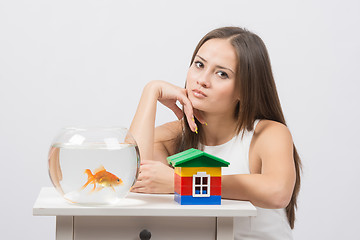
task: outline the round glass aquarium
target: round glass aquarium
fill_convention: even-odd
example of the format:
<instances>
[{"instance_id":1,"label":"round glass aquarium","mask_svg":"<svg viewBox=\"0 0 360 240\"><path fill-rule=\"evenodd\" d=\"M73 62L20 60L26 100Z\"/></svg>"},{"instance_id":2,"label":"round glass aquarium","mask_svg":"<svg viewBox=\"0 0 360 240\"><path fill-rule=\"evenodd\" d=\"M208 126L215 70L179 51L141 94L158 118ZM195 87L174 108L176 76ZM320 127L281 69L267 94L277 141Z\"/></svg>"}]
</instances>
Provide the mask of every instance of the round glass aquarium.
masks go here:
<instances>
[{"instance_id":1,"label":"round glass aquarium","mask_svg":"<svg viewBox=\"0 0 360 240\"><path fill-rule=\"evenodd\" d=\"M74 203L95 205L104 204L114 204L119 200L127 195L131 188L137 180L140 164L140 159L138 147L134 139L126 128L97 128L63 128L56 138L52 142L49 152L49 173L52 183L60 194L68 201Z\"/></svg>"}]
</instances>

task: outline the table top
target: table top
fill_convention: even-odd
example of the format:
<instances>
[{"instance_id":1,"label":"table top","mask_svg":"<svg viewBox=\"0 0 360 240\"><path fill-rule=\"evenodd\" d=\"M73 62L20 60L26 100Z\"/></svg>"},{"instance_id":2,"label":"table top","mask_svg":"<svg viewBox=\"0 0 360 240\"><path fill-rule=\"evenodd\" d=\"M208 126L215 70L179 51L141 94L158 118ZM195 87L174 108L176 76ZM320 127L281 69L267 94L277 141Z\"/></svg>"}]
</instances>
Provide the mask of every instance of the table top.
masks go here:
<instances>
[{"instance_id":1,"label":"table top","mask_svg":"<svg viewBox=\"0 0 360 240\"><path fill-rule=\"evenodd\" d=\"M43 187L33 207L33 215L36 216L176 216L223 217L235 217L256 216L256 209L250 202L246 201L228 200L222 199L222 205L181 205L174 201L174 194L143 194L130 192L125 198L115 205L90 206L70 203L63 198L53 187Z\"/></svg>"}]
</instances>

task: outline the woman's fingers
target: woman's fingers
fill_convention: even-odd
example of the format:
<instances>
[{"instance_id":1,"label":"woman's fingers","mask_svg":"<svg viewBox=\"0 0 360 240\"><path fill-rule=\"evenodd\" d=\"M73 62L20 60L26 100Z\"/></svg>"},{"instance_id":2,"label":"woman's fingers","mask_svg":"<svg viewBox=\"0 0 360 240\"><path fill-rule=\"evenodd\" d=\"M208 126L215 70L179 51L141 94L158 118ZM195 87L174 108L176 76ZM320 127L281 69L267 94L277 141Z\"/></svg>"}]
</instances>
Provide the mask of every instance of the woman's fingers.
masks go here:
<instances>
[{"instance_id":1,"label":"woman's fingers","mask_svg":"<svg viewBox=\"0 0 360 240\"><path fill-rule=\"evenodd\" d=\"M148 181L144 178L143 178L142 174L139 174L139 176L136 183L133 185L130 191L132 192L141 193L149 193L148 185L149 185Z\"/></svg>"},{"instance_id":2,"label":"woman's fingers","mask_svg":"<svg viewBox=\"0 0 360 240\"><path fill-rule=\"evenodd\" d=\"M174 170L166 164L158 161L150 160L142 160L139 171L140 171L139 175L136 182L133 186L131 190L132 192L145 193L173 193L173 180Z\"/></svg>"},{"instance_id":3,"label":"woman's fingers","mask_svg":"<svg viewBox=\"0 0 360 240\"><path fill-rule=\"evenodd\" d=\"M193 109L194 115L197 120L202 124L206 124L206 123L202 115L199 110L195 109Z\"/></svg>"},{"instance_id":4,"label":"woman's fingers","mask_svg":"<svg viewBox=\"0 0 360 240\"><path fill-rule=\"evenodd\" d=\"M162 82L161 95L158 100L164 105L173 111L179 120L180 119L186 116L188 124L191 130L192 131L197 133L198 128L195 122L195 116L199 121L200 123L204 124L205 122L201 115L198 111L195 113L192 104L187 95L187 90L183 88L178 87L168 83ZM178 100L182 106L184 110L183 111L175 104Z\"/></svg>"},{"instance_id":5,"label":"woman's fingers","mask_svg":"<svg viewBox=\"0 0 360 240\"><path fill-rule=\"evenodd\" d=\"M170 105L169 108L174 112L178 119L182 119L183 117L183 113L181 109L176 105L176 101L175 103L172 104L174 105Z\"/></svg>"},{"instance_id":6,"label":"woman's fingers","mask_svg":"<svg viewBox=\"0 0 360 240\"><path fill-rule=\"evenodd\" d=\"M133 187L131 190L131 192L140 193L146 193L146 188L144 187L135 187L137 188Z\"/></svg>"},{"instance_id":7,"label":"woman's fingers","mask_svg":"<svg viewBox=\"0 0 360 240\"><path fill-rule=\"evenodd\" d=\"M174 112L178 119L184 118L183 117L183 113L181 109L176 105L176 100L172 99L162 99L158 101L167 107Z\"/></svg>"},{"instance_id":8,"label":"woman's fingers","mask_svg":"<svg viewBox=\"0 0 360 240\"><path fill-rule=\"evenodd\" d=\"M136 182L132 187L132 189L141 188L145 187L146 185L145 181L139 176L139 177Z\"/></svg>"},{"instance_id":9,"label":"woman's fingers","mask_svg":"<svg viewBox=\"0 0 360 240\"><path fill-rule=\"evenodd\" d=\"M150 160L142 159L140 164L143 165L153 164L155 161L154 160ZM142 166L141 165L140 169L144 168Z\"/></svg>"},{"instance_id":10,"label":"woman's fingers","mask_svg":"<svg viewBox=\"0 0 360 240\"><path fill-rule=\"evenodd\" d=\"M178 99L180 103L184 106L184 112L188 122L190 128L193 132L197 132L197 126L195 122L193 110L193 107L190 101L187 97L186 95L182 95L181 98Z\"/></svg>"}]
</instances>

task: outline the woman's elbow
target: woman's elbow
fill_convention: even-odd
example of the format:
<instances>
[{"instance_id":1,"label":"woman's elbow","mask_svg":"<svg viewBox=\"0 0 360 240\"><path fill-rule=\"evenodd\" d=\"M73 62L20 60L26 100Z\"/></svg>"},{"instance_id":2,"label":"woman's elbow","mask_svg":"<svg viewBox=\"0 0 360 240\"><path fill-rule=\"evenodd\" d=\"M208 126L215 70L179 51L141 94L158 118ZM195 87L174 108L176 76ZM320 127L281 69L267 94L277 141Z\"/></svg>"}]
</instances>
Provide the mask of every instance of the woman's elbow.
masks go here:
<instances>
[{"instance_id":1,"label":"woman's elbow","mask_svg":"<svg viewBox=\"0 0 360 240\"><path fill-rule=\"evenodd\" d=\"M269 204L271 209L277 209L286 208L290 202L292 194L285 190L281 189L274 192L270 198Z\"/></svg>"}]
</instances>

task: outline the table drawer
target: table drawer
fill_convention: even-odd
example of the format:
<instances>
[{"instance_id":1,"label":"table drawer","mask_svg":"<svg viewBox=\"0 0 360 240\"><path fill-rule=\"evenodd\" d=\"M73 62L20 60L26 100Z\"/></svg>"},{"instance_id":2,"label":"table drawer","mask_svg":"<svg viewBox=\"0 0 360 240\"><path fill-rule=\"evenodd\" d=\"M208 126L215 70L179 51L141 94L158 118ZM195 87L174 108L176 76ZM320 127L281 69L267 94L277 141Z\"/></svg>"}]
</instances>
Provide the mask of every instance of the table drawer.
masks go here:
<instances>
[{"instance_id":1,"label":"table drawer","mask_svg":"<svg viewBox=\"0 0 360 240\"><path fill-rule=\"evenodd\" d=\"M151 234L151 239L158 240L180 240L187 239L208 240L215 239L216 231L216 217L133 217L109 216L104 217L100 216L75 216L73 220L74 232L74 240L117 240L121 239L130 240L140 240L139 235L142 230L147 229Z\"/></svg>"}]
</instances>

